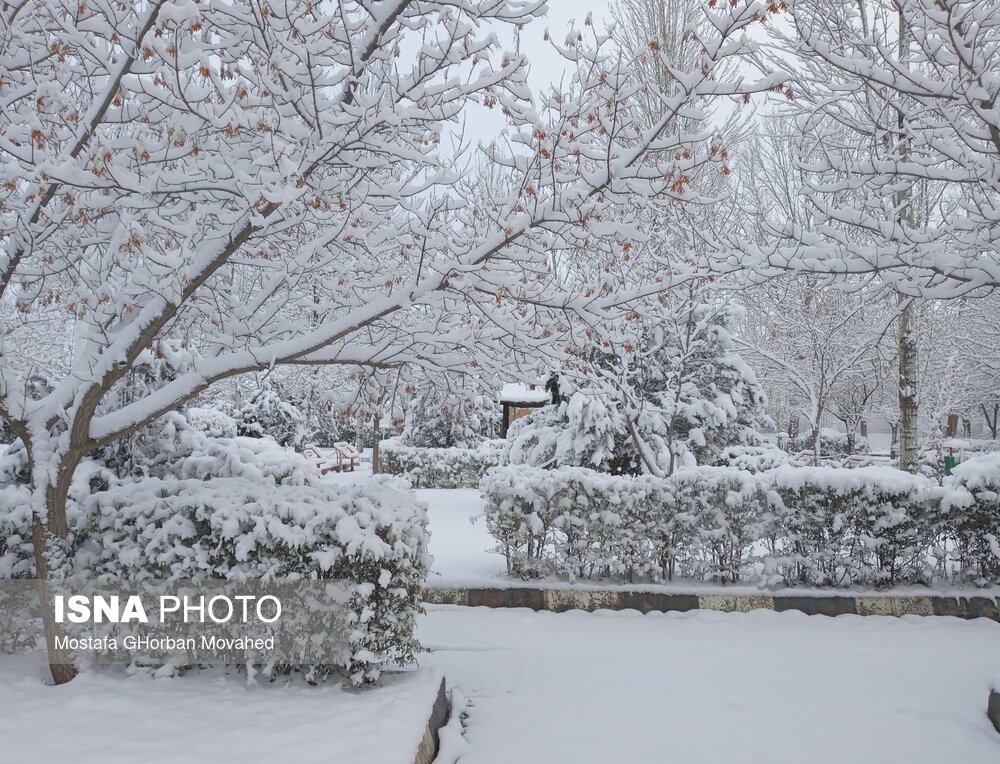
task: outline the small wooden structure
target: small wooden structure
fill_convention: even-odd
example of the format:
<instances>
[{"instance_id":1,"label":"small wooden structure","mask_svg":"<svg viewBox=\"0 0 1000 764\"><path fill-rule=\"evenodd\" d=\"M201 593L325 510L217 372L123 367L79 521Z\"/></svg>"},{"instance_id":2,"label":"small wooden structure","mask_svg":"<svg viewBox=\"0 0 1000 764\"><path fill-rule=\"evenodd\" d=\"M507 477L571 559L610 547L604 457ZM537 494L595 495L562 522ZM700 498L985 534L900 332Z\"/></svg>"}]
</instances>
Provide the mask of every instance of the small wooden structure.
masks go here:
<instances>
[{"instance_id":1,"label":"small wooden structure","mask_svg":"<svg viewBox=\"0 0 1000 764\"><path fill-rule=\"evenodd\" d=\"M360 460L360 454L351 444L342 441L334 443L334 449L337 455L337 471L353 471Z\"/></svg>"},{"instance_id":2,"label":"small wooden structure","mask_svg":"<svg viewBox=\"0 0 1000 764\"><path fill-rule=\"evenodd\" d=\"M314 446L308 444L301 447L301 453L306 457L312 460L321 474L336 470L336 466Z\"/></svg>"},{"instance_id":3,"label":"small wooden structure","mask_svg":"<svg viewBox=\"0 0 1000 764\"><path fill-rule=\"evenodd\" d=\"M354 471L360 460L360 454L348 442L335 442L333 448L336 457L336 461L321 453L316 446L308 444L302 447L301 453L315 463L321 474L332 472Z\"/></svg>"},{"instance_id":4,"label":"small wooden structure","mask_svg":"<svg viewBox=\"0 0 1000 764\"><path fill-rule=\"evenodd\" d=\"M503 386L499 398L503 412L501 427L501 437L506 437L510 424L517 419L528 414L533 409L539 408L551 403L551 397L541 384L532 384L510 383Z\"/></svg>"}]
</instances>

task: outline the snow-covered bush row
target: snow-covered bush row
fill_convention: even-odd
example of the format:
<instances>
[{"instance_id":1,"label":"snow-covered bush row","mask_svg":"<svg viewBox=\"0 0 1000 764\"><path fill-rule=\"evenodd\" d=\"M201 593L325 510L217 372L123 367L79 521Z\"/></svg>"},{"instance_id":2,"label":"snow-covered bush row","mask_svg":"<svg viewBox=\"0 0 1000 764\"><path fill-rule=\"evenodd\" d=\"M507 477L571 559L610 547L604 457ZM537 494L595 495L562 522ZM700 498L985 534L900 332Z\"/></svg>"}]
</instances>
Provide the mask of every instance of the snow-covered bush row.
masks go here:
<instances>
[{"instance_id":1,"label":"snow-covered bush row","mask_svg":"<svg viewBox=\"0 0 1000 764\"><path fill-rule=\"evenodd\" d=\"M830 455L847 455L863 453L868 453L871 449L869 439L859 434L842 432L829 428L821 428L819 436L820 453ZM794 439L790 444L794 451L811 450L815 448L815 439L811 434L807 433Z\"/></svg>"},{"instance_id":2,"label":"snow-covered bush row","mask_svg":"<svg viewBox=\"0 0 1000 764\"><path fill-rule=\"evenodd\" d=\"M376 680L385 666L412 660L418 646L413 632L428 562L426 551L426 509L401 482L383 478L357 485L274 486L267 490L243 479L224 478L205 482L197 480L170 481L151 479L96 494L85 501L86 540L78 552L78 564L92 576L139 581L146 579L201 581L220 578L240 581L314 579L348 581L347 620L350 632L338 665L356 684ZM315 677L325 668L297 666Z\"/></svg>"},{"instance_id":3,"label":"snow-covered bush row","mask_svg":"<svg viewBox=\"0 0 1000 764\"><path fill-rule=\"evenodd\" d=\"M665 480L673 486L673 502L667 511L682 519L689 529L684 539L687 543L677 550L678 563L683 574L694 579L730 583L740 580L749 566L755 544L769 533L766 482L748 471L729 468L702 467L680 470Z\"/></svg>"},{"instance_id":4,"label":"snow-covered bush row","mask_svg":"<svg viewBox=\"0 0 1000 764\"><path fill-rule=\"evenodd\" d=\"M936 482L889 467L864 467L855 469L783 466L763 475L770 493L770 548L763 561L768 580L811 585L834 586L862 583L873 585L893 584L904 581L929 581L934 573L934 552L941 529L939 510L942 492Z\"/></svg>"},{"instance_id":5,"label":"snow-covered bush row","mask_svg":"<svg viewBox=\"0 0 1000 764\"><path fill-rule=\"evenodd\" d=\"M657 537L648 533L650 516L667 501L668 483L652 476L629 477L608 475L579 467L565 467L555 470L518 465L490 470L482 479L480 488L486 500L485 518L488 530L498 542L498 549L505 555L509 574L538 576L555 573L576 576L606 575L626 577L654 575L649 562L658 552L667 565L671 564L676 543L668 523L664 522Z\"/></svg>"},{"instance_id":6,"label":"snow-covered bush row","mask_svg":"<svg viewBox=\"0 0 1000 764\"><path fill-rule=\"evenodd\" d=\"M383 668L412 660L419 646L413 633L428 563L426 510L401 481L383 477L360 485L279 485L270 480L220 478L211 480L142 478L79 498L71 504L70 515L74 573L89 582L147 581L151 580L205 583L215 580L285 583L298 580L334 580L346 587L342 613L289 612L283 617L282 628L304 631L318 616L346 626L343 644L337 644L332 665L277 665L270 671L300 670L311 679L320 679L337 669L357 684L378 680ZM0 577L31 577L34 567L31 552L31 516L24 502L4 503L0 513ZM0 489L1 500L25 496L15 486Z\"/></svg>"},{"instance_id":7,"label":"snow-covered bush row","mask_svg":"<svg viewBox=\"0 0 1000 764\"><path fill-rule=\"evenodd\" d=\"M484 441L475 448L422 448L403 445L399 440L394 438L382 442L380 446L380 470L388 474L405 476L415 488L474 488L479 486L480 480L487 471L501 463L503 441Z\"/></svg>"},{"instance_id":8,"label":"snow-covered bush row","mask_svg":"<svg viewBox=\"0 0 1000 764\"><path fill-rule=\"evenodd\" d=\"M747 562L753 544L763 533L759 526L766 498L760 484L750 472L726 468L693 468L680 471L670 478L611 476L578 466L547 470L519 465L494 469L485 476L480 486L486 501L486 524L507 560L509 573L519 575L609 576L631 580L672 578L674 574L720 581L735 581Z\"/></svg>"},{"instance_id":9,"label":"snow-covered bush row","mask_svg":"<svg viewBox=\"0 0 1000 764\"><path fill-rule=\"evenodd\" d=\"M1000 581L1000 455L968 466L943 487L931 480L887 467L845 468L784 466L758 473L730 468L704 467L681 470L668 478L613 476L574 466L551 470L512 465L491 470L482 480L487 526L507 560L510 574L526 576L554 575L659 580L680 576L703 581L730 582L738 580L820 586L881 585L938 580L968 581L980 585Z\"/></svg>"},{"instance_id":10,"label":"snow-covered bush row","mask_svg":"<svg viewBox=\"0 0 1000 764\"><path fill-rule=\"evenodd\" d=\"M980 585L1000 581L1000 453L993 453L966 460L957 466L944 482L948 491L942 507L949 541L951 561L962 580Z\"/></svg>"}]
</instances>

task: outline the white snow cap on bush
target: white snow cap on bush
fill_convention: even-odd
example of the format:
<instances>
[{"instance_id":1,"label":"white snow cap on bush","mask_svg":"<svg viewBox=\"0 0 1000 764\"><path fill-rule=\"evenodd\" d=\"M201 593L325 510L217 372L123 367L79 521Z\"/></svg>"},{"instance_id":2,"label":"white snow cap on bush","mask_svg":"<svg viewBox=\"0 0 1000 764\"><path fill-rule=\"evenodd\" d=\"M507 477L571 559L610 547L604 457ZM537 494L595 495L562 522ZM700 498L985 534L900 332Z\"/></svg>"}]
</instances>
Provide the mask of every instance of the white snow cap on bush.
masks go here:
<instances>
[{"instance_id":1,"label":"white snow cap on bush","mask_svg":"<svg viewBox=\"0 0 1000 764\"><path fill-rule=\"evenodd\" d=\"M412 661L418 648L414 632L421 590L428 566L426 505L416 499L403 482L383 477L358 485L277 485L234 478L174 480L144 479L92 495L82 503L87 527L75 559L76 569L89 580L126 581L158 580L196 582L217 579L252 581L336 580L347 584L348 597L340 618L351 626L338 666L356 683L375 681L385 667ZM329 669L314 666L294 666L316 679Z\"/></svg>"},{"instance_id":2,"label":"white snow cap on bush","mask_svg":"<svg viewBox=\"0 0 1000 764\"><path fill-rule=\"evenodd\" d=\"M981 586L1000 580L1000 453L990 453L964 461L953 469L952 475L943 479L947 493L942 509L954 549L952 553L955 566L960 572L962 579Z\"/></svg>"},{"instance_id":3,"label":"white snow cap on bush","mask_svg":"<svg viewBox=\"0 0 1000 764\"><path fill-rule=\"evenodd\" d=\"M944 485L952 487L961 487L970 491L1000 491L1000 452L995 452L967 459L953 468L951 476L945 478Z\"/></svg>"},{"instance_id":4,"label":"white snow cap on bush","mask_svg":"<svg viewBox=\"0 0 1000 764\"><path fill-rule=\"evenodd\" d=\"M613 476L576 466L549 470L514 464L489 471L480 486L486 502L486 522L512 574L661 579L678 574L697 580L731 582L736 580L829 586L878 585L960 579L982 585L1000 580L1000 491L1000 457L967 468L963 477L982 487L974 493L959 485L960 475L944 488L927 478L887 467L845 468L784 466L758 473L730 468L702 467L681 469L668 478Z\"/></svg>"},{"instance_id":5,"label":"white snow cap on bush","mask_svg":"<svg viewBox=\"0 0 1000 764\"><path fill-rule=\"evenodd\" d=\"M316 481L321 477L315 464L301 454L281 446L268 436L256 437L210 437L198 426L199 414L192 420L175 411L160 419L156 441L158 448L156 455L147 466L148 475L155 477L191 478L206 479L217 477L244 477L255 480L271 480L278 483L305 485ZM220 418L212 426L222 423Z\"/></svg>"},{"instance_id":6,"label":"white snow cap on bush","mask_svg":"<svg viewBox=\"0 0 1000 764\"><path fill-rule=\"evenodd\" d=\"M189 407L185 412L190 425L210 438L235 438L237 434L237 421L232 417L216 408L202 407Z\"/></svg>"}]
</instances>

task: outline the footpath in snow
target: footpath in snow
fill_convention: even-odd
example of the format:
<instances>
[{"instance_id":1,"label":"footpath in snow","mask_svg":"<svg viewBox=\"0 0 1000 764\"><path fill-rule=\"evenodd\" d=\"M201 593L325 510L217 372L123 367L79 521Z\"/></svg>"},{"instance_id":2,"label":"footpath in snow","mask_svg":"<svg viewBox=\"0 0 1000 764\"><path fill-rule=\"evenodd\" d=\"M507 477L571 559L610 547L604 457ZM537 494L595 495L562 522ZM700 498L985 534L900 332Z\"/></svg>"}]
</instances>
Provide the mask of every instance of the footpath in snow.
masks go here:
<instances>
[{"instance_id":1,"label":"footpath in snow","mask_svg":"<svg viewBox=\"0 0 1000 764\"><path fill-rule=\"evenodd\" d=\"M1000 737L987 720L985 709L991 682L1000 681L1000 624L983 619L967 622L952 618L823 616L761 611L745 614L703 612L640 615L635 612L555 613L430 605L418 633L431 652L420 663L445 671L450 684L469 699L464 764L721 764L836 764L864 762L995 764L1000 760Z\"/></svg>"}]
</instances>

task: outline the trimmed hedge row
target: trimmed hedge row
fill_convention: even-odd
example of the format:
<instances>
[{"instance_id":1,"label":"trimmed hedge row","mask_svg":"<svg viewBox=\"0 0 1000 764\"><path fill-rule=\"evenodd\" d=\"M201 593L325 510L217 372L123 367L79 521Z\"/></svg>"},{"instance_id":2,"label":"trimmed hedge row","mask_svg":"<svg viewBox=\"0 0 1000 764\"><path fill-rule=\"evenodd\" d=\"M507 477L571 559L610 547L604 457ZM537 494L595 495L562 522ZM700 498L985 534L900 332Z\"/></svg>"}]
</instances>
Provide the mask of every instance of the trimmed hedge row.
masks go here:
<instances>
[{"instance_id":1,"label":"trimmed hedge row","mask_svg":"<svg viewBox=\"0 0 1000 764\"><path fill-rule=\"evenodd\" d=\"M380 449L380 470L384 473L406 477L414 488L476 488L487 471L501 463L503 441L485 441L475 449L453 448L427 448L404 446L396 438L382 442Z\"/></svg>"},{"instance_id":2,"label":"trimmed hedge row","mask_svg":"<svg viewBox=\"0 0 1000 764\"><path fill-rule=\"evenodd\" d=\"M154 581L192 584L220 582L261 582L292 586L295 582L328 581L337 588L336 609L286 613L281 625L307 638L323 622L331 648L322 664L270 665L268 673L299 670L310 680L320 680L334 671L359 685L377 680L385 668L413 661L420 647L414 634L422 587L428 569L426 508L401 481L383 476L359 485L342 486L323 483L292 485L233 477L208 480L148 478L129 482L81 498L73 504L71 537L72 575L92 584ZM23 505L0 509L0 528L9 534L0 549L0 575L25 578L33 573L30 538L30 511Z\"/></svg>"},{"instance_id":3,"label":"trimmed hedge row","mask_svg":"<svg viewBox=\"0 0 1000 764\"><path fill-rule=\"evenodd\" d=\"M890 468L780 467L757 474L732 468L697 468L682 470L668 478L612 476L582 468L540 469L521 466L492 469L480 484L486 503L486 522L512 575L659 581L679 577L725 583L739 581L825 586L881 586L938 580L986 585L1000 580L1000 454L989 468L964 465L944 487L929 479Z\"/></svg>"}]
</instances>

